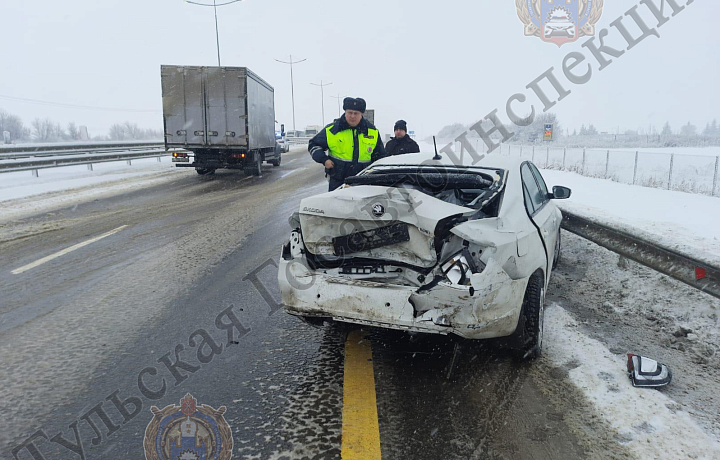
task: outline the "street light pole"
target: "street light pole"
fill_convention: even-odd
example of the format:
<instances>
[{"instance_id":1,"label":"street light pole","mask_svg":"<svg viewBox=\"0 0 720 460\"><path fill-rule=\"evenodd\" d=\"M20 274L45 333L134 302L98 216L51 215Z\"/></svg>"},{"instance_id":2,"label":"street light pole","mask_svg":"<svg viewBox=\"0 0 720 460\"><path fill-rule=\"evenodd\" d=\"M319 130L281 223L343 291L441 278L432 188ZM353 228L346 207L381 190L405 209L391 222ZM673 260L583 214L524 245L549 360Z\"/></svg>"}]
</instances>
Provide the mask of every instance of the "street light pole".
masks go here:
<instances>
[{"instance_id":1,"label":"street light pole","mask_svg":"<svg viewBox=\"0 0 720 460\"><path fill-rule=\"evenodd\" d=\"M243 0L232 0L221 4L217 4L217 0L213 0L213 4L208 4L185 0L187 3L200 6L213 7L214 9L216 32L217 55L218 59L218 67L222 66L221 65L220 54L219 33L217 13L217 6L224 6L228 5L242 1Z\"/></svg>"},{"instance_id":2,"label":"street light pole","mask_svg":"<svg viewBox=\"0 0 720 460\"><path fill-rule=\"evenodd\" d=\"M338 116L341 117L342 115L340 102L342 98L339 93L337 96L331 96L332 98L336 98L338 102Z\"/></svg>"},{"instance_id":3,"label":"street light pole","mask_svg":"<svg viewBox=\"0 0 720 460\"><path fill-rule=\"evenodd\" d=\"M216 32L217 55L218 59L218 67L221 67L220 51L219 36L219 32L217 14L217 7L216 0L213 0L213 5L215 18Z\"/></svg>"},{"instance_id":4,"label":"street light pole","mask_svg":"<svg viewBox=\"0 0 720 460\"><path fill-rule=\"evenodd\" d=\"M312 83L311 84L315 86L319 86L321 89L321 94L322 114L322 126L325 126L324 109L324 87L332 84L332 82L328 83L324 83L321 79L320 84Z\"/></svg>"},{"instance_id":5,"label":"street light pole","mask_svg":"<svg viewBox=\"0 0 720 460\"><path fill-rule=\"evenodd\" d=\"M301 63L308 59L304 59L297 61L292 61L292 55L290 55L290 61L284 61L276 59L275 60L281 63L290 65L291 81L291 90L292 102L293 124L293 132L294 130L296 133L295 118L294 92L294 90L293 64Z\"/></svg>"}]
</instances>

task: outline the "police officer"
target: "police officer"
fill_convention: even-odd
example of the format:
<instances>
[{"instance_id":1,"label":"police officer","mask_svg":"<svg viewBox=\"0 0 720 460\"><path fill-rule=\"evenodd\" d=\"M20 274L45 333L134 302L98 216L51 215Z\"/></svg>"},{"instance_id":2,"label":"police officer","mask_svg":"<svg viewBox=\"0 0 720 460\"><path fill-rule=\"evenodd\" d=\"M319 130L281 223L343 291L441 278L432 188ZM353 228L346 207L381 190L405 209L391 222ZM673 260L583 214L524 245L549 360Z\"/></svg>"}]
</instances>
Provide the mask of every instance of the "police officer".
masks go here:
<instances>
[{"instance_id":1,"label":"police officer","mask_svg":"<svg viewBox=\"0 0 720 460\"><path fill-rule=\"evenodd\" d=\"M310 140L308 149L314 161L324 165L326 174L329 178L329 191L333 191L342 185L347 177L354 176L373 162L387 155L378 130L362 116L366 109L366 103L364 99L347 97L343 102L344 115L328 125Z\"/></svg>"},{"instance_id":2,"label":"police officer","mask_svg":"<svg viewBox=\"0 0 720 460\"><path fill-rule=\"evenodd\" d=\"M419 153L420 149L418 145L407 133L407 122L404 120L398 120L395 124L394 129L395 137L388 141L386 148L387 154L388 156L405 154L408 153Z\"/></svg>"}]
</instances>

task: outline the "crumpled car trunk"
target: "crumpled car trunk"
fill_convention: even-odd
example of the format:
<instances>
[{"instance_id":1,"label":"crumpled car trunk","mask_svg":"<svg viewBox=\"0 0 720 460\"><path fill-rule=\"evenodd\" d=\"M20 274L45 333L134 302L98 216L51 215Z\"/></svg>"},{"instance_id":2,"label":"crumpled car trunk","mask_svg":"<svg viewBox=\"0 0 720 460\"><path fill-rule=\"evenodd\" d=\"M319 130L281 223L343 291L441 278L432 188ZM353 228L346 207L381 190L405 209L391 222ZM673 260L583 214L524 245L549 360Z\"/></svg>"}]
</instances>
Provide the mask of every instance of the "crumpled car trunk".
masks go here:
<instances>
[{"instance_id":1,"label":"crumpled car trunk","mask_svg":"<svg viewBox=\"0 0 720 460\"><path fill-rule=\"evenodd\" d=\"M415 189L368 185L359 185L312 197L302 200L299 213L301 231L307 251L317 258L329 263L351 259L369 259L386 261L426 269L434 267L438 262L439 246L454 225L467 219L477 210L445 202Z\"/></svg>"}]
</instances>

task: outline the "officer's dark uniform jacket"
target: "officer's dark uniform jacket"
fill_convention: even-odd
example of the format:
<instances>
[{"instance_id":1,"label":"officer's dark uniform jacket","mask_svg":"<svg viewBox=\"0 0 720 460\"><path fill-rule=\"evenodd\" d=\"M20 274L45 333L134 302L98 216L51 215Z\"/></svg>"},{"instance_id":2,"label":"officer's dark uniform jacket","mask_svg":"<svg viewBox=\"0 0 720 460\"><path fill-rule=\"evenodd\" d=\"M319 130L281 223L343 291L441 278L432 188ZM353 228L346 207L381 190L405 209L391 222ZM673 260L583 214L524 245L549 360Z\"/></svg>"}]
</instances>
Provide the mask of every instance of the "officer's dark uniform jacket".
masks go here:
<instances>
[{"instance_id":1,"label":"officer's dark uniform jacket","mask_svg":"<svg viewBox=\"0 0 720 460\"><path fill-rule=\"evenodd\" d=\"M388 156L405 154L410 153L419 153L420 149L418 145L409 135L405 135L403 138L399 139L395 138L391 138L388 142L386 146L386 151Z\"/></svg>"},{"instance_id":2,"label":"officer's dark uniform jacket","mask_svg":"<svg viewBox=\"0 0 720 460\"><path fill-rule=\"evenodd\" d=\"M333 161L334 165L333 169L326 169L326 174L330 175L330 190L333 190L343 184L345 178L356 175L373 162L387 155L378 130L363 117L360 123L354 128L350 127L344 115L328 125L310 140L308 148L314 161L323 164L329 159Z\"/></svg>"}]
</instances>

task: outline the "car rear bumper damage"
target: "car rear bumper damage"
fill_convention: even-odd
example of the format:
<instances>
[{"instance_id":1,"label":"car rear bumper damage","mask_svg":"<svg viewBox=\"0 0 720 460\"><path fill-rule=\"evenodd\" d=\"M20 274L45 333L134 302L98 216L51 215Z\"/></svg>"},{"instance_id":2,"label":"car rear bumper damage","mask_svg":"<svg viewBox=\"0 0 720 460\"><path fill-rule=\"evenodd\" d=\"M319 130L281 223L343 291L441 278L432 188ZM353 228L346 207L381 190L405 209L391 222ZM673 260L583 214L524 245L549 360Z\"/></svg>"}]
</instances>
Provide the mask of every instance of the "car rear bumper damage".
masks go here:
<instances>
[{"instance_id":1,"label":"car rear bumper damage","mask_svg":"<svg viewBox=\"0 0 720 460\"><path fill-rule=\"evenodd\" d=\"M529 278L513 279L491 258L480 273L475 273L471 276L469 285L454 284L447 280L430 282L420 287L388 282L363 279L356 275L344 275L328 270L310 268L306 258L300 235L294 232L293 240L283 247L279 265L278 278L284 307L288 313L300 316L326 318L347 322L401 330L440 334L453 334L470 339L482 339L508 336L513 333L517 325L525 289Z\"/></svg>"}]
</instances>

